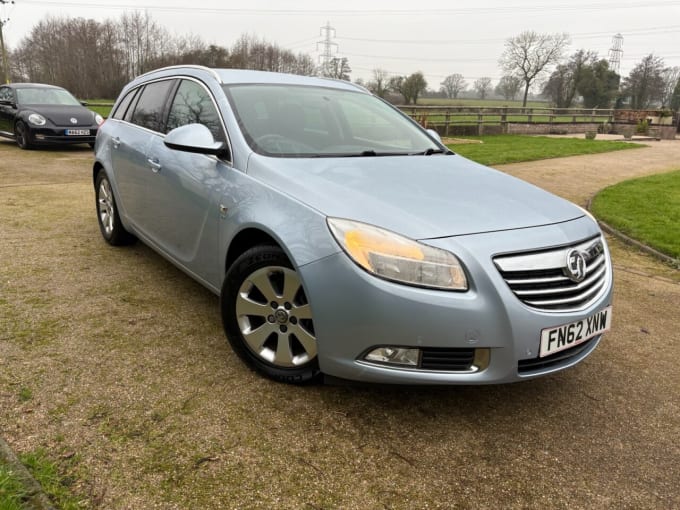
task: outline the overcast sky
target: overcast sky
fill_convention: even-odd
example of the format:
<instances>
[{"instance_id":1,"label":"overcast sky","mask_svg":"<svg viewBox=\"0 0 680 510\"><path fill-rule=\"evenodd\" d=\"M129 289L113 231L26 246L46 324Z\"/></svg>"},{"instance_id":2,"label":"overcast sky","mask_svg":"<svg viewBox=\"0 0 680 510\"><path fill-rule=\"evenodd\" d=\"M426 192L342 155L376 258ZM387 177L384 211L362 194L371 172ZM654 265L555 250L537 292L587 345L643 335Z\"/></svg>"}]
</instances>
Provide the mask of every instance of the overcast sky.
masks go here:
<instances>
[{"instance_id":1,"label":"overcast sky","mask_svg":"<svg viewBox=\"0 0 680 510\"><path fill-rule=\"evenodd\" d=\"M334 29L338 56L348 58L353 78L370 78L372 69L380 67L394 74L409 74L418 70L423 71L431 89L436 88L447 74L461 73L471 82L478 77L489 76L496 82L501 74L497 64L505 39L526 30L548 33L567 32L572 38L570 53L581 48L596 50L606 59L615 34L620 32L624 36L621 73L625 76L642 57L650 53L663 57L667 66L680 66L680 0L554 0L519 0L512 2L497 0L480 0L469 2L438 0L423 2L400 0L383 1L349 0L330 2L303 0L277 2L272 0L183 0L121 0L117 7L105 0L86 2L82 0L62 1L15 0L15 5L2 7L2 18L9 18L4 27L5 38L10 47L15 47L37 22L47 16L77 16L101 20L119 17L124 11L147 10L155 20L177 35L193 33L201 36L206 42L229 46L243 33L260 36L283 47L317 57L321 48L320 28L328 22Z\"/></svg>"}]
</instances>

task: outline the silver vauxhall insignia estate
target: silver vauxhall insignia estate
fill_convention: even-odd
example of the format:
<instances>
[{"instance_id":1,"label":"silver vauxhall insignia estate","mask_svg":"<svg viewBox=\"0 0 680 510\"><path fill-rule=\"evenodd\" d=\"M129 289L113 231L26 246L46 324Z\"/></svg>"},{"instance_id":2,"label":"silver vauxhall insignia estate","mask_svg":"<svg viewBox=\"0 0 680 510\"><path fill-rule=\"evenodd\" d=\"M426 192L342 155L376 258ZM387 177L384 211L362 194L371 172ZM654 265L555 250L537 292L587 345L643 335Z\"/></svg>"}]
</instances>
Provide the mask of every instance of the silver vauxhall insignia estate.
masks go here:
<instances>
[{"instance_id":1,"label":"silver vauxhall insignia estate","mask_svg":"<svg viewBox=\"0 0 680 510\"><path fill-rule=\"evenodd\" d=\"M593 218L582 209L543 190L450 152L434 132L425 130L390 105L356 85L346 82L273 73L180 66L152 71L127 84L97 136L93 172L97 215L103 238L114 246L139 239L219 296L224 329L233 350L249 365L274 380L302 383L322 380L323 376L379 383L434 384L508 383L543 375L574 365L590 354L611 325L612 269L606 241Z\"/></svg>"}]
</instances>

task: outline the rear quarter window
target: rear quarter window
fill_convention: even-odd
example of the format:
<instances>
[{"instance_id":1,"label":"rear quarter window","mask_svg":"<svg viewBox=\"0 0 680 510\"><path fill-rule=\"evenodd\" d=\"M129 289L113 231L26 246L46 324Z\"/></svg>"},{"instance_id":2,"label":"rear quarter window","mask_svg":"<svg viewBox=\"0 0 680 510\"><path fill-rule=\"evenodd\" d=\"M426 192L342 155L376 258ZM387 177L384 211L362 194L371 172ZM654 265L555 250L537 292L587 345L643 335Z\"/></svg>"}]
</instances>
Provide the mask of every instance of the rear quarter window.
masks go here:
<instances>
[{"instance_id":1,"label":"rear quarter window","mask_svg":"<svg viewBox=\"0 0 680 510\"><path fill-rule=\"evenodd\" d=\"M126 94L120 102L115 110L111 115L111 118L121 120L125 118L125 115L136 94L139 92L139 88L136 88Z\"/></svg>"}]
</instances>

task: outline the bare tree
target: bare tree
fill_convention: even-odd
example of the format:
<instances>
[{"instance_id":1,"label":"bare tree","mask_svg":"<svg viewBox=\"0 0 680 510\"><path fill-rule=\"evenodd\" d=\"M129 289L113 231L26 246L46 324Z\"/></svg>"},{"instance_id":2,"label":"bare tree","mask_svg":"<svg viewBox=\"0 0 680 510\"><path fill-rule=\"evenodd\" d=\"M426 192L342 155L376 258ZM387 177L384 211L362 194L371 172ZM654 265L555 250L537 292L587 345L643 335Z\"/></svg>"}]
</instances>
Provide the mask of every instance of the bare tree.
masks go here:
<instances>
[{"instance_id":1,"label":"bare tree","mask_svg":"<svg viewBox=\"0 0 680 510\"><path fill-rule=\"evenodd\" d=\"M521 84L521 80L517 76L511 75L504 75L499 81L495 89L495 93L500 96L509 101L514 101L519 91Z\"/></svg>"},{"instance_id":2,"label":"bare tree","mask_svg":"<svg viewBox=\"0 0 680 510\"><path fill-rule=\"evenodd\" d=\"M674 67L670 67L665 69L662 74L663 86L661 98L661 107L664 108L668 107L671 103L676 88L680 83L680 67L676 66Z\"/></svg>"},{"instance_id":3,"label":"bare tree","mask_svg":"<svg viewBox=\"0 0 680 510\"><path fill-rule=\"evenodd\" d=\"M342 58L333 58L328 62L323 71L323 76L331 78L343 80L350 81L350 77L351 69L348 63L348 59L344 57Z\"/></svg>"},{"instance_id":4,"label":"bare tree","mask_svg":"<svg viewBox=\"0 0 680 510\"><path fill-rule=\"evenodd\" d=\"M487 95L491 93L492 89L492 81L490 77L481 77L474 81L473 87L476 91L480 99L484 100L487 96Z\"/></svg>"},{"instance_id":5,"label":"bare tree","mask_svg":"<svg viewBox=\"0 0 680 510\"><path fill-rule=\"evenodd\" d=\"M499 60L500 67L507 73L517 75L524 82L523 106L526 106L529 91L534 82L547 72L548 68L560 60L570 40L566 33L558 34L539 34L533 31L525 31L514 37L507 39L505 43L505 49Z\"/></svg>"},{"instance_id":6,"label":"bare tree","mask_svg":"<svg viewBox=\"0 0 680 510\"><path fill-rule=\"evenodd\" d=\"M419 94L427 89L427 83L422 73L423 72L415 72L407 77L405 76L396 76L391 78L389 82L390 89L401 94L404 98L405 104L409 104L412 100L416 105Z\"/></svg>"},{"instance_id":7,"label":"bare tree","mask_svg":"<svg viewBox=\"0 0 680 510\"><path fill-rule=\"evenodd\" d=\"M388 72L382 69L378 68L373 70L373 79L368 82L367 87L371 92L379 97L384 98L387 94L389 90L389 79Z\"/></svg>"},{"instance_id":8,"label":"bare tree","mask_svg":"<svg viewBox=\"0 0 680 510\"><path fill-rule=\"evenodd\" d=\"M467 83L463 76L457 72L446 77L441 83L441 89L446 95L450 99L456 99L460 93L464 91L467 87Z\"/></svg>"},{"instance_id":9,"label":"bare tree","mask_svg":"<svg viewBox=\"0 0 680 510\"><path fill-rule=\"evenodd\" d=\"M664 87L663 79L664 63L662 58L649 54L638 63L624 80L623 87L624 93L631 98L631 107L635 109L643 109L648 107L653 102L661 99Z\"/></svg>"}]
</instances>

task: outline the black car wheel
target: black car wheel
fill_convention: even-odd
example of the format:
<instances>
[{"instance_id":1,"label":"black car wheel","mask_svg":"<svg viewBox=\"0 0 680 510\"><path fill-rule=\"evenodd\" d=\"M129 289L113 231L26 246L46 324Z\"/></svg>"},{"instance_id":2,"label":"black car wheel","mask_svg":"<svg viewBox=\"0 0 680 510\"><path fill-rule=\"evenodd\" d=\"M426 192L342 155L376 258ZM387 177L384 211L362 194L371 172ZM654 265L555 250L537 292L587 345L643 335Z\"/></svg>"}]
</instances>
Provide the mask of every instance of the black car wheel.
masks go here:
<instances>
[{"instance_id":1,"label":"black car wheel","mask_svg":"<svg viewBox=\"0 0 680 510\"><path fill-rule=\"evenodd\" d=\"M252 248L241 255L228 270L221 293L221 308L223 324L227 338L236 354L254 369L268 377L280 382L303 384L320 381L322 376L318 366L317 345L312 318L311 309L298 274L280 247L264 245Z\"/></svg>"},{"instance_id":2,"label":"black car wheel","mask_svg":"<svg viewBox=\"0 0 680 510\"><path fill-rule=\"evenodd\" d=\"M121 223L112 189L106 173L103 170L98 173L95 183L96 193L96 207L99 226L103 237L110 244L115 246L131 244L137 239L126 230Z\"/></svg>"},{"instance_id":3,"label":"black car wheel","mask_svg":"<svg viewBox=\"0 0 680 510\"><path fill-rule=\"evenodd\" d=\"M30 138L30 134L29 130L23 121L18 121L15 126L15 138L18 145L21 149L28 150L33 148Z\"/></svg>"}]
</instances>

